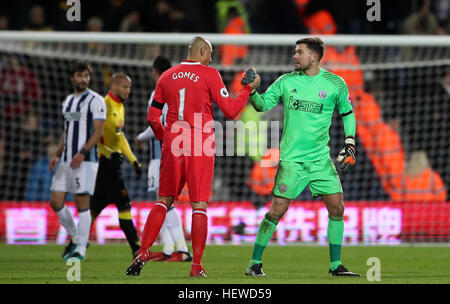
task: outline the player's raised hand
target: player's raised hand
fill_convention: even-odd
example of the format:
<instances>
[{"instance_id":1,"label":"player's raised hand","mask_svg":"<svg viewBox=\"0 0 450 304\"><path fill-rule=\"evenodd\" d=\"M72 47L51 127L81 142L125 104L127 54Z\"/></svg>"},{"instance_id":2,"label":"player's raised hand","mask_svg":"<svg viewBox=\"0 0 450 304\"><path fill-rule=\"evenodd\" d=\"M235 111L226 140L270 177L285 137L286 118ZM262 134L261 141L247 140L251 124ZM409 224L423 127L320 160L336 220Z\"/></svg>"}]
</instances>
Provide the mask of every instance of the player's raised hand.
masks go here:
<instances>
[{"instance_id":1,"label":"player's raised hand","mask_svg":"<svg viewBox=\"0 0 450 304\"><path fill-rule=\"evenodd\" d=\"M337 159L336 159L339 164L342 171L345 172L349 171L350 168L355 165L356 161L355 150L355 139L352 137L347 137L345 141L345 146L340 152L338 155Z\"/></svg>"},{"instance_id":2,"label":"player's raised hand","mask_svg":"<svg viewBox=\"0 0 450 304\"><path fill-rule=\"evenodd\" d=\"M254 67L251 67L242 74L241 83L244 86L248 84L249 85L252 87L253 91L257 89L260 85L261 80L259 75L256 72L256 71Z\"/></svg>"},{"instance_id":3,"label":"player's raised hand","mask_svg":"<svg viewBox=\"0 0 450 304\"><path fill-rule=\"evenodd\" d=\"M254 67L251 67L242 74L241 79L241 84L244 86L248 84L249 84L255 80L256 75L256 71Z\"/></svg>"},{"instance_id":4,"label":"player's raised hand","mask_svg":"<svg viewBox=\"0 0 450 304\"><path fill-rule=\"evenodd\" d=\"M257 89L259 88L261 81L260 75L258 74L256 74L254 81L249 84L252 88L253 89L252 92Z\"/></svg>"}]
</instances>

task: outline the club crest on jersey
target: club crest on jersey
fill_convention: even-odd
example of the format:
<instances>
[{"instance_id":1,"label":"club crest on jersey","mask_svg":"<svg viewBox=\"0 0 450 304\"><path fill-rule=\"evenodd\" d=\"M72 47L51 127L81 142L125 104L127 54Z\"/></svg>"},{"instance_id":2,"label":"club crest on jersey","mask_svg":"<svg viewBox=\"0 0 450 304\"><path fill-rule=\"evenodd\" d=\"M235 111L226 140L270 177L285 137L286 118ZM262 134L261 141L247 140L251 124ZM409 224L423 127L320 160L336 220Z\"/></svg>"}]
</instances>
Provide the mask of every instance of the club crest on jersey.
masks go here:
<instances>
[{"instance_id":1,"label":"club crest on jersey","mask_svg":"<svg viewBox=\"0 0 450 304\"><path fill-rule=\"evenodd\" d=\"M327 94L327 92L323 90L319 91L319 98L322 99L326 98Z\"/></svg>"},{"instance_id":2,"label":"club crest on jersey","mask_svg":"<svg viewBox=\"0 0 450 304\"><path fill-rule=\"evenodd\" d=\"M226 88L222 88L220 91L221 96L225 98L229 97L229 94Z\"/></svg>"},{"instance_id":3,"label":"club crest on jersey","mask_svg":"<svg viewBox=\"0 0 450 304\"><path fill-rule=\"evenodd\" d=\"M351 99L349 94L347 97L347 102L351 103Z\"/></svg>"},{"instance_id":4,"label":"club crest on jersey","mask_svg":"<svg viewBox=\"0 0 450 304\"><path fill-rule=\"evenodd\" d=\"M287 185L283 184L280 184L278 188L279 188L279 192L283 194L286 193L287 189Z\"/></svg>"}]
</instances>

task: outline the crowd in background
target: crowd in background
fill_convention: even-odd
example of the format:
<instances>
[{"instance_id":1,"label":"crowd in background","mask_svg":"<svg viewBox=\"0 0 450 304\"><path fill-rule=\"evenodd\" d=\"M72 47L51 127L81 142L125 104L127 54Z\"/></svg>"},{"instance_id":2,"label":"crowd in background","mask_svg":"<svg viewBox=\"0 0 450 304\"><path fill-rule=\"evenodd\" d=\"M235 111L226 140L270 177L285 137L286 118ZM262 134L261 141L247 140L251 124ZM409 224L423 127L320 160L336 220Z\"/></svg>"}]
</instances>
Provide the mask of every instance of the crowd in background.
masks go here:
<instances>
[{"instance_id":1,"label":"crowd in background","mask_svg":"<svg viewBox=\"0 0 450 304\"><path fill-rule=\"evenodd\" d=\"M367 5L361 0L347 0L343 10L339 1L305 0L180 1L174 0L144 1L107 0L95 1L82 1L81 22L68 22L66 16L66 1L3 0L0 4L0 30L82 31L163 32L220 32L228 34L247 33L376 34L445 34L449 32L448 20L450 5L448 0L381 1L381 22L370 22L366 20ZM414 179L428 171L426 179L435 182L442 177L448 188L450 180L448 164L448 112L440 112L441 105L446 104L447 110L450 93L450 70L443 71L432 85L405 87L396 93L400 98L385 102L378 83L364 81L362 69L331 70L345 78L351 92L358 121L358 135L360 144L355 176L342 179L347 199L401 200L405 197L394 192L409 181L418 184ZM17 55L1 57L0 66L0 200L48 200L49 191L41 191L50 187L48 161L58 139L53 130L61 130L60 109L49 104L51 100L60 100L72 90L64 72L57 73L63 80L42 72L49 66L63 66L68 63L49 59L27 58ZM231 158L217 157L216 186L228 200L269 200L271 184L252 188L252 182L259 181L267 172L257 166L262 154L255 159L235 157ZM344 63L358 67L360 63L355 47L341 49L328 46L325 53L323 64ZM136 118L142 111L142 104L146 104L150 88L146 78L134 77L140 73L145 76L145 67L134 67L133 90L144 92L141 102L127 105L127 112ZM249 48L245 46L222 45L218 51L220 63L225 66L240 63L248 57ZM100 64L94 65L97 77L93 77L92 88L102 94L107 86L106 71L113 68ZM373 130L383 130L393 141L398 144L396 152L392 152L391 146L374 153L373 148L383 149L383 141L375 145L366 139L374 138ZM138 194L132 199L146 199L146 180L142 179L129 191ZM269 119L258 114L249 105L239 118L243 121ZM239 88L240 73L226 83L232 95ZM407 105L414 113L406 113L393 108ZM131 168L125 168L124 176L133 176ZM396 85L409 76L399 74ZM127 131L141 128L131 122ZM262 75L263 79L269 80L280 75ZM309 193L303 193L299 199L311 199ZM422 113L427 113L420 122L414 121ZM399 164L403 165L390 170L389 164ZM426 140L425 134L431 134L435 140ZM401 176L391 177L396 169ZM273 177L275 165L268 174ZM406 93L413 92L414 98L410 98ZM373 121L378 124L371 132ZM127 133L130 141L135 134ZM332 153L336 153L337 147L332 147ZM50 96L56 92L62 92L57 96ZM413 178L408 179L408 174L412 172ZM438 141L440 150L435 152ZM236 171L245 172L238 176ZM424 180L419 180L420 187Z\"/></svg>"},{"instance_id":2,"label":"crowd in background","mask_svg":"<svg viewBox=\"0 0 450 304\"><path fill-rule=\"evenodd\" d=\"M0 30L87 31L158 32L193 32L204 33L223 32L226 25L226 10L232 6L238 7L247 24L247 31L253 33L308 33L308 18L320 11L325 11L334 17L339 34L444 34L449 32L450 3L446 0L412 0L380 1L380 22L370 22L367 18L367 12L371 6L360 0L346 0L344 5L339 1L311 0L203 0L188 1L176 0L153 0L149 1L133 0L111 0L81 1L81 20L77 22L69 22L65 16L68 9L66 0L2 0L0 4Z\"/></svg>"}]
</instances>

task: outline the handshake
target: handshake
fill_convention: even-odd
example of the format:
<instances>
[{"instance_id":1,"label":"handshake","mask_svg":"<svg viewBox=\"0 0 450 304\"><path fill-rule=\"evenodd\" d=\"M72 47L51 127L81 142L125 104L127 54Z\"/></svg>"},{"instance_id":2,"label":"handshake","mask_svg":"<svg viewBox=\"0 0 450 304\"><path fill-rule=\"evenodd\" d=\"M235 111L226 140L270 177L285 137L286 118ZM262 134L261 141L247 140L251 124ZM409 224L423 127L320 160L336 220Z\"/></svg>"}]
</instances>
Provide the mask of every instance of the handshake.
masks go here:
<instances>
[{"instance_id":1,"label":"handshake","mask_svg":"<svg viewBox=\"0 0 450 304\"><path fill-rule=\"evenodd\" d=\"M253 67L251 67L242 74L241 79L241 83L243 86L250 85L252 88L252 94L260 85L261 81L260 77L256 72L255 68Z\"/></svg>"}]
</instances>

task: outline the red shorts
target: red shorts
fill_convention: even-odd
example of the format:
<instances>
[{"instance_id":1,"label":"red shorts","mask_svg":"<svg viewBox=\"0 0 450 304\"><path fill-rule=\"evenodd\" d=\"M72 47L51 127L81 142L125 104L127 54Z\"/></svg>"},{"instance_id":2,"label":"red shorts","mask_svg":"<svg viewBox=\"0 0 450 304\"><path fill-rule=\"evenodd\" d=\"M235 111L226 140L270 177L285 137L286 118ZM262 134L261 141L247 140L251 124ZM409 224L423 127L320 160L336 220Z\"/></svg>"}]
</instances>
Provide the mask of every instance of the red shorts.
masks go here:
<instances>
[{"instance_id":1,"label":"red shorts","mask_svg":"<svg viewBox=\"0 0 450 304\"><path fill-rule=\"evenodd\" d=\"M186 182L188 187L190 202L197 202L202 201L206 202L209 201L212 193L212 186L214 167L215 154L210 156L203 153L199 156L192 155L195 153L182 153L178 151L174 153L171 148L171 140L165 136L162 147L162 154L160 166L160 171L159 196L174 196L176 201Z\"/></svg>"}]
</instances>

